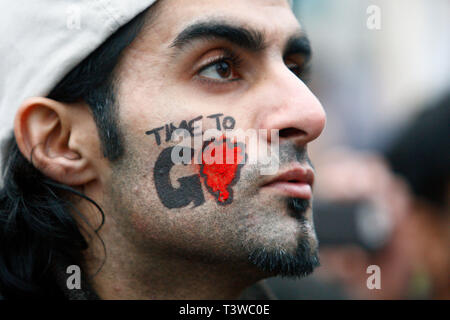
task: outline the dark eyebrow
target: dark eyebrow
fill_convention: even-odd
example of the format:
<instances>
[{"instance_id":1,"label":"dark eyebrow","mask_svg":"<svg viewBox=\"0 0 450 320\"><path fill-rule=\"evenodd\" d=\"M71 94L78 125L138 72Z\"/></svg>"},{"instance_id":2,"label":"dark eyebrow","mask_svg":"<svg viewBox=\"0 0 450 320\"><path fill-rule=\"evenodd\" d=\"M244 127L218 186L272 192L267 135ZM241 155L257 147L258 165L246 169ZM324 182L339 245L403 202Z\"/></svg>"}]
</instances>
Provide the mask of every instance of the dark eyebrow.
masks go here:
<instances>
[{"instance_id":1,"label":"dark eyebrow","mask_svg":"<svg viewBox=\"0 0 450 320\"><path fill-rule=\"evenodd\" d=\"M299 54L303 56L305 58L305 62L309 61L311 58L312 52L310 42L308 38L303 32L300 32L290 37L285 47L284 52L284 57L295 54Z\"/></svg>"},{"instance_id":2,"label":"dark eyebrow","mask_svg":"<svg viewBox=\"0 0 450 320\"><path fill-rule=\"evenodd\" d=\"M245 27L237 26L224 22L204 22L196 23L184 29L175 39L170 46L181 50L187 45L196 40L223 39L245 49L256 52L264 50L267 46L265 39L264 34L260 31ZM287 40L283 54L284 57L295 54L301 54L305 59L305 63L310 60L312 53L309 39L303 31L298 31Z\"/></svg>"},{"instance_id":3,"label":"dark eyebrow","mask_svg":"<svg viewBox=\"0 0 450 320\"><path fill-rule=\"evenodd\" d=\"M219 39L223 39L232 43L242 48L252 51L262 51L266 46L264 39L264 36L260 31L219 22L203 22L201 23L197 23L190 26L185 29L175 38L170 47L181 49L195 40Z\"/></svg>"}]
</instances>

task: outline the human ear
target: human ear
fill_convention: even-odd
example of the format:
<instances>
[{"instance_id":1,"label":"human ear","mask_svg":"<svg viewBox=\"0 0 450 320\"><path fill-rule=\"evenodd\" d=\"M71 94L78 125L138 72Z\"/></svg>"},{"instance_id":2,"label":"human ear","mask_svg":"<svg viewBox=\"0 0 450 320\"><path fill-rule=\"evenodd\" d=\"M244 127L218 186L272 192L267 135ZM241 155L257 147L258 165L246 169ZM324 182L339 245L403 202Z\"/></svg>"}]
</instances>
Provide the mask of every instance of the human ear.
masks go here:
<instances>
[{"instance_id":1,"label":"human ear","mask_svg":"<svg viewBox=\"0 0 450 320\"><path fill-rule=\"evenodd\" d=\"M85 139L88 133L94 134L95 139L98 139L92 117L87 106L80 104L72 105L41 97L33 97L23 102L15 117L14 130L16 141L20 150L25 157L31 161L33 165L45 175L58 182L71 186L81 186L95 179L97 175L92 159L92 145L88 142L93 139Z\"/></svg>"}]
</instances>

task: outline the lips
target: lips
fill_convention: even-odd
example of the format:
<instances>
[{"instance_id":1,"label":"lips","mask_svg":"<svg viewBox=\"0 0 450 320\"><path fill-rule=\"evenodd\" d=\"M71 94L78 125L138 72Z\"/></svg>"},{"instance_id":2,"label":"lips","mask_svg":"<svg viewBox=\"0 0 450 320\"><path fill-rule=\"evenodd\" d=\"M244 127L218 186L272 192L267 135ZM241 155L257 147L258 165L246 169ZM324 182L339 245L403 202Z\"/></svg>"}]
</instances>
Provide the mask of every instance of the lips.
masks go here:
<instances>
[{"instance_id":1,"label":"lips","mask_svg":"<svg viewBox=\"0 0 450 320\"><path fill-rule=\"evenodd\" d=\"M262 185L262 189L269 190L273 192L285 195L291 197L304 199L308 200L312 198L312 188L314 181L314 173L311 167L296 164L291 168L284 172L274 177L270 178Z\"/></svg>"}]
</instances>

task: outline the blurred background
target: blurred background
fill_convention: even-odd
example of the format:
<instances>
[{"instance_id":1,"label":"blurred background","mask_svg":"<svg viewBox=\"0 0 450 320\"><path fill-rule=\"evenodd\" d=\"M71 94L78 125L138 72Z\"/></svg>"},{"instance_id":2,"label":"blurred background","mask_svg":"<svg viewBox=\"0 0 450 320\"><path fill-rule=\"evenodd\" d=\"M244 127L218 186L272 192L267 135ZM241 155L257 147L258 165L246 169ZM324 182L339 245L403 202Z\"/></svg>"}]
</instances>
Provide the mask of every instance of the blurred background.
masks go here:
<instances>
[{"instance_id":1,"label":"blurred background","mask_svg":"<svg viewBox=\"0 0 450 320\"><path fill-rule=\"evenodd\" d=\"M317 173L315 185L314 218L320 243L321 266L310 277L299 280L272 278L265 281L279 299L450 299L450 182L449 178L450 148L450 0L293 0L294 11L311 40L313 50L312 73L309 86L322 103L327 113L327 127L319 140L312 145L310 151Z\"/></svg>"}]
</instances>

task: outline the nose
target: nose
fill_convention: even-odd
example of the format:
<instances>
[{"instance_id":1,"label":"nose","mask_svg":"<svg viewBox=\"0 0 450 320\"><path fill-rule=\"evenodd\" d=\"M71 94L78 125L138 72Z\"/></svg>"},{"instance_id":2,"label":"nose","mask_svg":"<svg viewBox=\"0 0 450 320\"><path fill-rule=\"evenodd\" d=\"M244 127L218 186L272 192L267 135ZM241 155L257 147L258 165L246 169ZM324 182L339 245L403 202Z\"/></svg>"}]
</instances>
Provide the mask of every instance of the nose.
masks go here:
<instances>
[{"instance_id":1,"label":"nose","mask_svg":"<svg viewBox=\"0 0 450 320\"><path fill-rule=\"evenodd\" d=\"M260 106L257 117L257 125L260 129L264 129L268 130L268 139L270 140L270 130L277 129L279 130L280 143L283 139L289 139L300 145L305 145L318 137L324 129L326 121L326 114L320 102L305 84L302 80L301 80L283 64L282 68L278 65L265 80L261 88L263 92L260 96L263 100L258 105Z\"/></svg>"}]
</instances>

